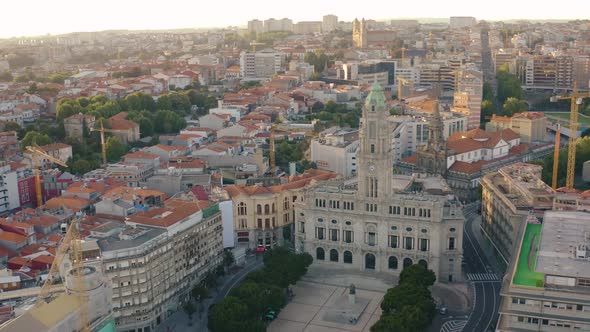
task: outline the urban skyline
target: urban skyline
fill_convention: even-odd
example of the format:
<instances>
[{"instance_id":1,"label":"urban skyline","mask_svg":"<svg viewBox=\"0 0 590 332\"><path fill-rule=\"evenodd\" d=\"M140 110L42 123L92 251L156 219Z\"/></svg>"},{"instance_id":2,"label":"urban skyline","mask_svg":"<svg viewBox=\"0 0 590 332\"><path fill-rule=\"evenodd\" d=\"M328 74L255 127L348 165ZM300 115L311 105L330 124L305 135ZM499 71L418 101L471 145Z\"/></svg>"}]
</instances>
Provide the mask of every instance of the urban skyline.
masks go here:
<instances>
[{"instance_id":1,"label":"urban skyline","mask_svg":"<svg viewBox=\"0 0 590 332\"><path fill-rule=\"evenodd\" d=\"M152 30L219 27L234 26L245 26L248 20L287 17L295 21L320 21L322 15L331 14L337 15L342 21L352 21L356 16L381 20L412 18L443 18L451 16L473 16L480 20L510 20L519 19L542 20L561 20L584 19L584 13L590 10L590 3L583 0L563 0L558 7L547 8L532 6L532 1L514 2L507 0L497 0L494 7L476 8L466 0L453 0L443 3L432 0L426 0L422 6L411 8L397 8L380 0L373 0L366 2L361 10L355 6L346 6L331 0L318 3L307 0L299 1L298 6L287 11L278 7L270 0L258 1L258 5L254 6L234 0L229 0L223 8L229 8L221 15L200 15L209 11L211 5L198 5L186 0L172 0L166 7L146 6L139 8L135 2L127 2L123 3L112 0L104 0L102 6L92 8L92 14L72 0L58 0L51 2L34 1L35 11L27 12L29 24L23 24L21 15L8 15L0 24L0 38L62 34L83 31L126 30ZM17 13L27 10L28 6L21 2L11 1L2 5L5 13ZM383 11L387 7L391 8L391 14ZM139 9L142 15L134 15ZM188 9L179 11L178 7Z\"/></svg>"}]
</instances>

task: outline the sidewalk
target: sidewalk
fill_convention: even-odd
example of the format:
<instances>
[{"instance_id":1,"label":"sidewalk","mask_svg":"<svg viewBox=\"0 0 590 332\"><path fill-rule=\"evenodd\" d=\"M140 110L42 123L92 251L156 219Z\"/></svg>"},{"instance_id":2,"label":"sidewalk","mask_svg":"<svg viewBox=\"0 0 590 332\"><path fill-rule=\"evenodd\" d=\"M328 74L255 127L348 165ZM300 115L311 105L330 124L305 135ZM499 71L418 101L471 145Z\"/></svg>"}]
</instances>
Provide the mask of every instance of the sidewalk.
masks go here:
<instances>
[{"instance_id":1,"label":"sidewalk","mask_svg":"<svg viewBox=\"0 0 590 332\"><path fill-rule=\"evenodd\" d=\"M471 226L472 234L475 238L473 240L478 242L481 247L483 252L492 268L496 272L500 272L500 274L504 274L508 265L504 261L499 253L497 252L489 238L484 234L480 226L482 221L481 215L476 215L468 225Z\"/></svg>"},{"instance_id":2,"label":"sidewalk","mask_svg":"<svg viewBox=\"0 0 590 332\"><path fill-rule=\"evenodd\" d=\"M197 309L196 313L193 314L191 327L189 323L188 315L181 309L172 315L154 330L157 332L180 332L207 331L207 325L208 309L211 304L216 303L223 299L231 289L237 285L249 273L262 267L263 263L261 257L252 256L247 258L243 266L238 270L233 273L228 274L218 279L218 286L214 289L210 291L210 297L203 301L202 305L198 305L194 303ZM201 314L198 311L202 308Z\"/></svg>"}]
</instances>

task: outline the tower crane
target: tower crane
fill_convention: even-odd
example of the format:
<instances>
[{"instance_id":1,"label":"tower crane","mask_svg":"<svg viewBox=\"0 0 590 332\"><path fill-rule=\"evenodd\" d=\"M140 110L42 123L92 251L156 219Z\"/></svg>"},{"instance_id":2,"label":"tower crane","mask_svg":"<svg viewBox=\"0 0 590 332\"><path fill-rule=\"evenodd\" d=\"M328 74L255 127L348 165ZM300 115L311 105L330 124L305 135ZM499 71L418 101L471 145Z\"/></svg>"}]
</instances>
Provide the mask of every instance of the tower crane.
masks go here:
<instances>
[{"instance_id":1,"label":"tower crane","mask_svg":"<svg viewBox=\"0 0 590 332\"><path fill-rule=\"evenodd\" d=\"M43 198L41 185L40 172L40 165L39 158L41 157L61 166L68 167L66 163L48 154L37 145L33 143L33 145L26 147L26 150L30 152L33 166L35 174L35 183L37 202L37 206L41 206L43 203Z\"/></svg>"},{"instance_id":2,"label":"tower crane","mask_svg":"<svg viewBox=\"0 0 590 332\"><path fill-rule=\"evenodd\" d=\"M100 124L100 128L92 128L91 131L96 131L100 132L101 144L101 151L103 162L103 166L106 166L107 164L106 150L105 139L104 133L107 132L114 132L114 131L110 129L104 128L103 123L101 120Z\"/></svg>"},{"instance_id":3,"label":"tower crane","mask_svg":"<svg viewBox=\"0 0 590 332\"><path fill-rule=\"evenodd\" d=\"M561 131L561 127L559 123L558 122L557 127L555 141L553 160L552 186L553 190L557 189L558 164L560 148Z\"/></svg>"},{"instance_id":4,"label":"tower crane","mask_svg":"<svg viewBox=\"0 0 590 332\"><path fill-rule=\"evenodd\" d=\"M68 251L72 262L72 275L75 279L75 284L77 289L76 293L79 301L80 309L80 331L86 332L90 332L88 313L88 297L85 290L82 242L80 238L79 228L80 218L75 218L70 224L66 233L61 243L58 248L46 280L42 286L37 299L35 306L39 307L46 303L51 302L51 289L54 278L58 276L60 267Z\"/></svg>"},{"instance_id":5,"label":"tower crane","mask_svg":"<svg viewBox=\"0 0 590 332\"><path fill-rule=\"evenodd\" d=\"M398 76L397 75L398 87L398 100L402 100L403 98L402 93L403 95L403 87L404 85L408 85L410 90L410 93L413 94L413 84L408 80L402 77Z\"/></svg>"},{"instance_id":6,"label":"tower crane","mask_svg":"<svg viewBox=\"0 0 590 332\"><path fill-rule=\"evenodd\" d=\"M586 92L587 93L578 92L576 82L574 82L573 91L569 96L555 96L550 99L553 102L566 99L570 101L571 106L570 107L569 132L568 151L567 168L566 187L569 189L573 189L574 185L575 173L576 147L577 132L579 127L578 118L578 112L579 106L584 98L590 97L590 93Z\"/></svg>"}]
</instances>

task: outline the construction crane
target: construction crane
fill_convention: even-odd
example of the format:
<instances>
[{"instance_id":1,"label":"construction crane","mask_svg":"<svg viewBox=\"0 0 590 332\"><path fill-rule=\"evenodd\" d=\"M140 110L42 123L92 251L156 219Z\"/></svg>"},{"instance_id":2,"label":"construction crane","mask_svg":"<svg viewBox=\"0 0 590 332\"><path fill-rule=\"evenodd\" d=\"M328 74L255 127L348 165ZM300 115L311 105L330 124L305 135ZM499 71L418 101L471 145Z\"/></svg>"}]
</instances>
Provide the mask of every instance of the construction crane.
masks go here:
<instances>
[{"instance_id":1,"label":"construction crane","mask_svg":"<svg viewBox=\"0 0 590 332\"><path fill-rule=\"evenodd\" d=\"M571 104L570 109L569 130L568 153L567 165L566 188L573 189L574 185L575 173L576 147L577 132L579 127L578 118L578 112L579 106L584 98L590 97L590 93L582 93L577 91L577 85L574 81L573 92L568 96L556 96L549 98L553 102L560 100L569 99ZM554 168L554 177L556 172ZM555 165L555 159L554 161L554 167Z\"/></svg>"},{"instance_id":2,"label":"construction crane","mask_svg":"<svg viewBox=\"0 0 590 332\"><path fill-rule=\"evenodd\" d=\"M276 125L272 124L270 129L269 144L269 154L270 172L273 173L275 169L276 165L276 158L275 143L274 134L275 126Z\"/></svg>"},{"instance_id":3,"label":"construction crane","mask_svg":"<svg viewBox=\"0 0 590 332\"><path fill-rule=\"evenodd\" d=\"M403 98L403 87L404 85L408 85L410 90L410 94L413 94L413 84L408 80L402 77L398 76L397 75L398 87L398 100L402 100Z\"/></svg>"},{"instance_id":4,"label":"construction crane","mask_svg":"<svg viewBox=\"0 0 590 332\"><path fill-rule=\"evenodd\" d=\"M100 128L92 128L91 131L96 131L100 132L101 146L101 151L103 162L103 166L107 166L107 160L106 151L105 138L104 133L107 132L114 132L114 131L110 129L104 128L103 123L101 120L100 124Z\"/></svg>"},{"instance_id":5,"label":"construction crane","mask_svg":"<svg viewBox=\"0 0 590 332\"><path fill-rule=\"evenodd\" d=\"M561 131L561 127L559 123L557 125L554 150L553 163L552 184L552 189L557 189L558 164L560 148Z\"/></svg>"},{"instance_id":6,"label":"construction crane","mask_svg":"<svg viewBox=\"0 0 590 332\"><path fill-rule=\"evenodd\" d=\"M77 218L71 222L63 239L58 248L52 264L48 273L47 278L40 290L35 306L39 307L46 303L48 303L52 301L51 290L54 279L58 277L60 273L59 269L67 253L69 252L72 265L72 275L75 279L75 284L77 289L76 293L79 299L80 311L80 331L90 332L88 313L88 305L84 282L84 273L82 244L78 227L81 219ZM69 271L64 271L64 275Z\"/></svg>"},{"instance_id":7,"label":"construction crane","mask_svg":"<svg viewBox=\"0 0 590 332\"><path fill-rule=\"evenodd\" d=\"M31 153L31 159L35 174L35 182L37 201L37 207L43 205L43 198L41 184L40 170L41 164L40 166L39 158L41 157L61 166L68 167L66 163L48 154L37 145L33 143L33 146L27 146L25 149Z\"/></svg>"}]
</instances>

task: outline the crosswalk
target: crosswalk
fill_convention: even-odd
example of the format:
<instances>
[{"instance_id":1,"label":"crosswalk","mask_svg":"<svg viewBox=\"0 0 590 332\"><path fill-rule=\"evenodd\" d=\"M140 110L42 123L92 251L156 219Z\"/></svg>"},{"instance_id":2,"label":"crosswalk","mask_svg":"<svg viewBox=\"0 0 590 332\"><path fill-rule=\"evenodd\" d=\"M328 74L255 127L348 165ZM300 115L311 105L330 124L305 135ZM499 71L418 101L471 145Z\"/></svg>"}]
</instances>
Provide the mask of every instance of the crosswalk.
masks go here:
<instances>
[{"instance_id":1,"label":"crosswalk","mask_svg":"<svg viewBox=\"0 0 590 332\"><path fill-rule=\"evenodd\" d=\"M461 332L466 324L467 324L467 320L453 320L445 322L441 328L441 332Z\"/></svg>"},{"instance_id":2,"label":"crosswalk","mask_svg":"<svg viewBox=\"0 0 590 332\"><path fill-rule=\"evenodd\" d=\"M467 276L468 280L473 281L499 281L500 279L496 273L468 273Z\"/></svg>"}]
</instances>

